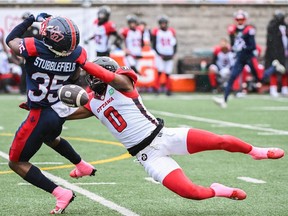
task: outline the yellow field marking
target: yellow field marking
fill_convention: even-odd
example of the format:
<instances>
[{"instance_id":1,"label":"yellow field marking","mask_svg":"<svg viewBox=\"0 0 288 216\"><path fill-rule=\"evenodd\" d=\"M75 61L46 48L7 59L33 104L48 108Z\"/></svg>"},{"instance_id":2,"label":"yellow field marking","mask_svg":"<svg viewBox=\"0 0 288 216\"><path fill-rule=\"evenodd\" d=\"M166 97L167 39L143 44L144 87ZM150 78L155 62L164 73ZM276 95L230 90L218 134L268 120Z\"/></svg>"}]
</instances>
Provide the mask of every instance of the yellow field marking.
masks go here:
<instances>
[{"instance_id":1,"label":"yellow field marking","mask_svg":"<svg viewBox=\"0 0 288 216\"><path fill-rule=\"evenodd\" d=\"M123 145L121 143L117 142L102 140L92 139L77 137L64 137L65 139L78 141L89 142L99 143L103 144L119 146L119 147L123 147ZM131 156L128 152L121 155L114 157L106 159L104 159L96 161L88 162L91 164L102 164L116 161L126 159L131 157ZM59 169L72 168L76 166L73 164L68 164L70 165L66 165L52 166L40 168L42 170L54 170ZM10 133L0 133L0 136L14 136L14 134ZM0 174L5 174L14 173L13 171L0 171Z\"/></svg>"}]
</instances>

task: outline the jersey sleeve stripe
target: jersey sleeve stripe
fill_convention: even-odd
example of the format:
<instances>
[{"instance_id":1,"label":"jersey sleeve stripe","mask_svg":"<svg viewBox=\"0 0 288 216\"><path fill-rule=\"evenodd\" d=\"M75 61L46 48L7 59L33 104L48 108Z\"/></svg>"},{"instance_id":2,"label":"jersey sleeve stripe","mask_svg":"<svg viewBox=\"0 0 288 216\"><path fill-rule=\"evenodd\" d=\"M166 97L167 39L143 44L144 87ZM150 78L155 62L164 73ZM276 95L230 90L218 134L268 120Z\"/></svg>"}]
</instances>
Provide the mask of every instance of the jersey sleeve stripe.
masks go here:
<instances>
[{"instance_id":1,"label":"jersey sleeve stripe","mask_svg":"<svg viewBox=\"0 0 288 216\"><path fill-rule=\"evenodd\" d=\"M65 18L65 19L67 22L70 28L72 36L72 40L70 50L75 50L77 41L76 40L76 32L75 28L73 24L69 19Z\"/></svg>"},{"instance_id":2,"label":"jersey sleeve stripe","mask_svg":"<svg viewBox=\"0 0 288 216\"><path fill-rule=\"evenodd\" d=\"M28 55L29 56L37 56L38 54L37 49L35 43L35 41L33 37L28 37L30 38L26 38L24 39L26 48Z\"/></svg>"}]
</instances>

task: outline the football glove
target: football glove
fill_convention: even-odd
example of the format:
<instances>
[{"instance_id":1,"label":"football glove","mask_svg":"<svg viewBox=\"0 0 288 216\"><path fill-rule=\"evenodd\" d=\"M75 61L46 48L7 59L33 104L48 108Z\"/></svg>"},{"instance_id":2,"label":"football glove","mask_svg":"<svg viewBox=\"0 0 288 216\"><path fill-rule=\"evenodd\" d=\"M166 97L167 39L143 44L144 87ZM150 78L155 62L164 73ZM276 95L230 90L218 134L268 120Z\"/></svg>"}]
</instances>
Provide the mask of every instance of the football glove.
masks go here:
<instances>
[{"instance_id":1,"label":"football glove","mask_svg":"<svg viewBox=\"0 0 288 216\"><path fill-rule=\"evenodd\" d=\"M35 20L37 21L35 22L42 22L46 19L52 16L52 15L45 13L42 13L38 14Z\"/></svg>"}]
</instances>

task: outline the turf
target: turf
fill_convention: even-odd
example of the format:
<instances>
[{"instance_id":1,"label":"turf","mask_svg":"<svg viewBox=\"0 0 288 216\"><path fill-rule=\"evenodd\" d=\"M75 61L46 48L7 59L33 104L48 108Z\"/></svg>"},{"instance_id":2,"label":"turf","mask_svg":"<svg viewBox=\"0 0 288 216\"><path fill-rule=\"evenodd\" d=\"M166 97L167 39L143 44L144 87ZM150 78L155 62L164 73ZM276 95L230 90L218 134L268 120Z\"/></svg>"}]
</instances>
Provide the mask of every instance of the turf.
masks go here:
<instances>
[{"instance_id":1,"label":"turf","mask_svg":"<svg viewBox=\"0 0 288 216\"><path fill-rule=\"evenodd\" d=\"M108 159L115 158L127 152L94 117L84 120L66 122L62 135L68 139L85 160L94 163L98 170L95 177L89 177L76 180L69 177L71 166L62 168L57 165L42 164L38 166L57 176L73 184L78 183L111 183L109 184L87 185L78 185L78 186L143 216L201 215L205 216L212 215L226 216L237 215L287 215L287 209L288 189L286 185L288 177L286 156L281 160L255 161L248 156L237 153L232 154L220 151L203 152L195 155L179 156L174 157L194 183L208 186L215 181L231 186L239 187L247 192L247 199L243 201L236 201L219 198L215 198L203 201L194 201L182 198L169 191L161 185L145 180L147 176L142 167L131 157L120 160L105 161ZM212 103L211 95L191 94L170 96L143 95L143 101L155 116L164 118L166 127L192 127L208 130L216 133L234 135L254 145L263 147L276 146L288 151L287 142L288 98L272 99L267 96L251 95L245 98L237 99L231 98L227 109L223 110ZM24 184L26 182L15 174L10 172L6 159L0 156L0 201L1 205L0 215L22 216L35 215L46 215L55 205L54 197L30 185ZM17 105L25 99L17 95L0 95L0 151L8 154L10 145L15 132L21 123L26 117L27 111L19 109ZM66 215L85 215L89 216L102 215L109 216L121 214L78 193L76 199L66 210ZM39 152L32 158L31 162L61 162L65 165L69 165L68 161L64 159L44 144ZM236 178L240 176L244 176L264 180L265 184L249 183ZM226 122L238 123L238 126L227 126ZM188 119L187 116L202 117L199 119ZM240 127L244 125L253 126L249 129ZM224 122L208 122L212 119ZM275 129L277 133L272 133L269 129ZM171 117L170 113L179 115Z\"/></svg>"}]
</instances>

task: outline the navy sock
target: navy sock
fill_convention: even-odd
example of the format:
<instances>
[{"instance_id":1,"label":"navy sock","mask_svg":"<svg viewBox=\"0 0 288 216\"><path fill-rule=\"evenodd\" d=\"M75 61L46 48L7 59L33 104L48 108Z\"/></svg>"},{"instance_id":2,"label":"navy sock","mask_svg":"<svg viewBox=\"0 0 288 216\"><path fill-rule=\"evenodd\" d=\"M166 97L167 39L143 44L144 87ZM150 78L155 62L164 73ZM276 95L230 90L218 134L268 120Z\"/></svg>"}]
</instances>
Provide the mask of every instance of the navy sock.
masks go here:
<instances>
[{"instance_id":1,"label":"navy sock","mask_svg":"<svg viewBox=\"0 0 288 216\"><path fill-rule=\"evenodd\" d=\"M50 180L45 176L44 176L40 170L40 169L33 165L31 167L24 178L24 180L25 180L35 186L42 189L47 192L50 193L54 192L53 191L57 186L55 183Z\"/></svg>"},{"instance_id":2,"label":"navy sock","mask_svg":"<svg viewBox=\"0 0 288 216\"><path fill-rule=\"evenodd\" d=\"M62 138L60 138L60 140L59 144L55 147L53 147L54 150L70 161L71 163L76 164L80 163L81 159L80 155L76 152L70 144L69 142Z\"/></svg>"}]
</instances>

